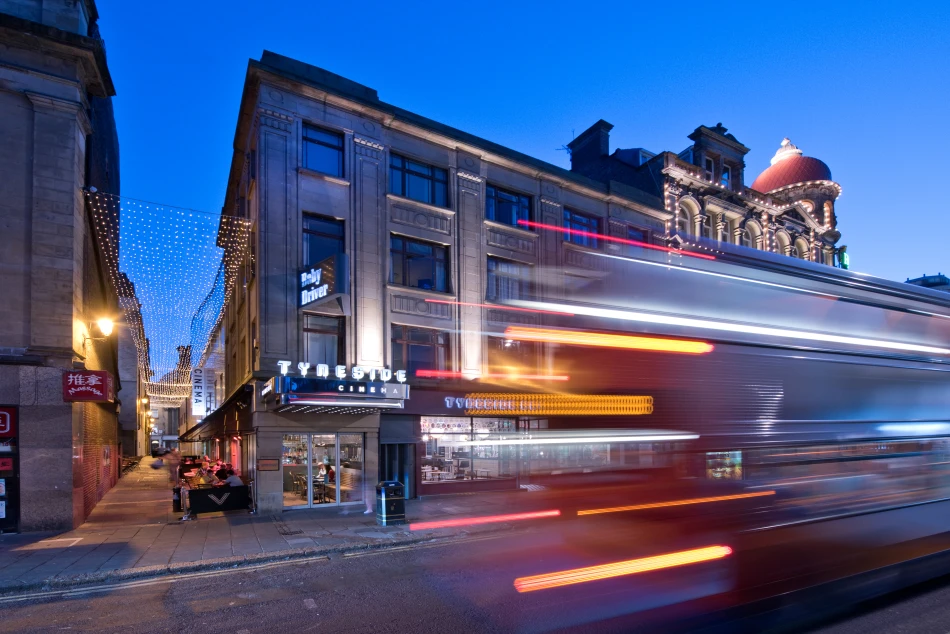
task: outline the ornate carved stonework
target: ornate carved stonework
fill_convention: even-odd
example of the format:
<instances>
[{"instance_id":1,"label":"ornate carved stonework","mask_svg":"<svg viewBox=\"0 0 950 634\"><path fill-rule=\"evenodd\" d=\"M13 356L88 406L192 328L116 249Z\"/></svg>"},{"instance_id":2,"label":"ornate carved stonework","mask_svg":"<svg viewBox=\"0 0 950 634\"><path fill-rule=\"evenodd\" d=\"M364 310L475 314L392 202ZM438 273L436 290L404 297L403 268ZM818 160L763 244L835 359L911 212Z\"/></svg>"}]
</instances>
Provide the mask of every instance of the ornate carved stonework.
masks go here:
<instances>
[{"instance_id":1,"label":"ornate carved stonework","mask_svg":"<svg viewBox=\"0 0 950 634\"><path fill-rule=\"evenodd\" d=\"M260 125L273 128L286 132L290 131L293 120L290 116L271 110L264 108L258 110Z\"/></svg>"},{"instance_id":2,"label":"ornate carved stonework","mask_svg":"<svg viewBox=\"0 0 950 634\"><path fill-rule=\"evenodd\" d=\"M565 264L584 269L596 271L604 270L605 267L603 258L599 257L595 254L571 248L565 248Z\"/></svg>"},{"instance_id":3,"label":"ornate carved stonework","mask_svg":"<svg viewBox=\"0 0 950 634\"><path fill-rule=\"evenodd\" d=\"M353 137L354 145L354 150L357 155L365 156L376 159L381 159L384 148L382 144L371 140L356 136Z\"/></svg>"},{"instance_id":4,"label":"ornate carved stonework","mask_svg":"<svg viewBox=\"0 0 950 634\"><path fill-rule=\"evenodd\" d=\"M483 182L483 178L473 173L460 170L456 172L459 179L459 186L474 192L479 192L481 188L481 183Z\"/></svg>"},{"instance_id":5,"label":"ornate carved stonework","mask_svg":"<svg viewBox=\"0 0 950 634\"><path fill-rule=\"evenodd\" d=\"M538 316L534 314L522 313L500 310L490 309L487 312L487 321L492 323L509 324L538 325L539 321Z\"/></svg>"},{"instance_id":6,"label":"ornate carved stonework","mask_svg":"<svg viewBox=\"0 0 950 634\"><path fill-rule=\"evenodd\" d=\"M451 305L447 304L435 303L426 302L424 298L416 296L392 294L391 299L391 310L395 313L407 314L425 316L448 320L452 319L451 309Z\"/></svg>"},{"instance_id":7,"label":"ornate carved stonework","mask_svg":"<svg viewBox=\"0 0 950 634\"><path fill-rule=\"evenodd\" d=\"M546 205L553 207L558 208L562 207L561 203L556 200L543 196L541 198L541 204Z\"/></svg>"},{"instance_id":8,"label":"ornate carved stonework","mask_svg":"<svg viewBox=\"0 0 950 634\"><path fill-rule=\"evenodd\" d=\"M488 244L535 256L536 252L536 240L524 236L507 233L493 227L487 227L487 236Z\"/></svg>"},{"instance_id":9,"label":"ornate carved stonework","mask_svg":"<svg viewBox=\"0 0 950 634\"><path fill-rule=\"evenodd\" d=\"M391 217L393 222L400 224L433 230L447 235L451 234L451 220L449 217L427 211L400 206L396 204L392 205Z\"/></svg>"}]
</instances>

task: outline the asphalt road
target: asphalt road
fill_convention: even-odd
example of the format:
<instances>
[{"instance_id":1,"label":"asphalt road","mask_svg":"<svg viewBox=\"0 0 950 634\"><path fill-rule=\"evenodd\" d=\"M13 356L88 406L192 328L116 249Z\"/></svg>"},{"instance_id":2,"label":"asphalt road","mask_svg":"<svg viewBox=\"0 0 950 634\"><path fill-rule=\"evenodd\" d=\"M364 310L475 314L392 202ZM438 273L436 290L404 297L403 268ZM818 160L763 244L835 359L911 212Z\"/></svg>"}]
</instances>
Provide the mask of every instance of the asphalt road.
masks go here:
<instances>
[{"instance_id":1,"label":"asphalt road","mask_svg":"<svg viewBox=\"0 0 950 634\"><path fill-rule=\"evenodd\" d=\"M233 634L280 631L349 633L370 632L461 634L467 632L631 632L649 623L640 620L640 611L724 591L731 583L732 572L728 558L670 569L525 593L515 591L515 578L650 556L679 549L712 545L708 536L699 544L667 527L595 517L570 520L532 521L516 531L490 535L473 535L460 542L418 545L398 550L355 552L307 562L285 562L253 570L224 570L176 580L162 579L143 581L134 586L13 603L0 601L0 632L94 631L99 632L229 632ZM617 618L637 612L632 623Z\"/></svg>"},{"instance_id":2,"label":"asphalt road","mask_svg":"<svg viewBox=\"0 0 950 634\"><path fill-rule=\"evenodd\" d=\"M886 632L890 634L947 634L950 630L950 578L942 578L856 607L854 611L833 622L812 630L811 634L867 634L871 632Z\"/></svg>"}]
</instances>

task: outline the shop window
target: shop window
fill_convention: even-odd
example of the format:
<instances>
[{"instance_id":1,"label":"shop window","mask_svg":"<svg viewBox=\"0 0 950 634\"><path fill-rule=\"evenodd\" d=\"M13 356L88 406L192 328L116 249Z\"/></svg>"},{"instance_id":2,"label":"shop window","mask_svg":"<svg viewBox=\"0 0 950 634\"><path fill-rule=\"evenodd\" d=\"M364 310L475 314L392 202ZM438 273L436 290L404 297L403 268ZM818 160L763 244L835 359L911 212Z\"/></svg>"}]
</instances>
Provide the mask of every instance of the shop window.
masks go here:
<instances>
[{"instance_id":1,"label":"shop window","mask_svg":"<svg viewBox=\"0 0 950 634\"><path fill-rule=\"evenodd\" d=\"M502 434L515 432L517 425L514 419L422 416L420 422L425 448L421 468L423 485L437 485L454 482L513 478L517 473L517 450L516 446L479 445L477 441L497 437Z\"/></svg>"},{"instance_id":2,"label":"shop window","mask_svg":"<svg viewBox=\"0 0 950 634\"><path fill-rule=\"evenodd\" d=\"M488 185L486 189L486 219L497 222L526 229L529 228L518 221L531 221L531 199L527 196Z\"/></svg>"},{"instance_id":3,"label":"shop window","mask_svg":"<svg viewBox=\"0 0 950 634\"><path fill-rule=\"evenodd\" d=\"M571 230L564 233L564 241L581 246L596 249L600 247L601 239L598 237L601 232L601 219L597 217L584 214L565 208L563 212L564 228Z\"/></svg>"},{"instance_id":4,"label":"shop window","mask_svg":"<svg viewBox=\"0 0 950 634\"><path fill-rule=\"evenodd\" d=\"M303 129L303 166L308 169L332 176L343 177L343 136L317 127L304 124Z\"/></svg>"},{"instance_id":5,"label":"shop window","mask_svg":"<svg viewBox=\"0 0 950 634\"><path fill-rule=\"evenodd\" d=\"M304 314L304 347L306 355L306 361L314 365L322 363L331 366L345 363L345 355L344 318Z\"/></svg>"},{"instance_id":6,"label":"shop window","mask_svg":"<svg viewBox=\"0 0 950 634\"><path fill-rule=\"evenodd\" d=\"M538 362L538 348L537 343L507 339L503 337L487 337L487 363L490 374L498 373L515 372L522 374L536 373Z\"/></svg>"},{"instance_id":7,"label":"shop window","mask_svg":"<svg viewBox=\"0 0 950 634\"><path fill-rule=\"evenodd\" d=\"M486 299L492 301L500 301L524 299L528 299L532 296L533 278L533 271L530 265L488 256L487 261L487 282Z\"/></svg>"},{"instance_id":8,"label":"shop window","mask_svg":"<svg viewBox=\"0 0 950 634\"><path fill-rule=\"evenodd\" d=\"M441 207L449 207L447 170L409 159L392 153L390 160L390 170L389 189L390 193L417 201Z\"/></svg>"},{"instance_id":9,"label":"shop window","mask_svg":"<svg viewBox=\"0 0 950 634\"><path fill-rule=\"evenodd\" d=\"M632 241L644 243L650 243L650 234L649 230L631 226L627 226L627 239Z\"/></svg>"},{"instance_id":10,"label":"shop window","mask_svg":"<svg viewBox=\"0 0 950 634\"><path fill-rule=\"evenodd\" d=\"M441 245L394 235L391 239L391 265L390 282L397 285L443 292L448 292L449 288L448 278L449 272L448 248Z\"/></svg>"},{"instance_id":11,"label":"shop window","mask_svg":"<svg viewBox=\"0 0 950 634\"><path fill-rule=\"evenodd\" d=\"M450 356L449 333L442 331L398 325L392 325L392 348L393 370L406 370L408 377L416 377L419 370L432 370L443 371L450 370L451 360Z\"/></svg>"},{"instance_id":12,"label":"shop window","mask_svg":"<svg viewBox=\"0 0 950 634\"><path fill-rule=\"evenodd\" d=\"M303 219L304 261L306 266L316 264L334 255L345 251L344 240L344 221L312 214L304 214Z\"/></svg>"}]
</instances>

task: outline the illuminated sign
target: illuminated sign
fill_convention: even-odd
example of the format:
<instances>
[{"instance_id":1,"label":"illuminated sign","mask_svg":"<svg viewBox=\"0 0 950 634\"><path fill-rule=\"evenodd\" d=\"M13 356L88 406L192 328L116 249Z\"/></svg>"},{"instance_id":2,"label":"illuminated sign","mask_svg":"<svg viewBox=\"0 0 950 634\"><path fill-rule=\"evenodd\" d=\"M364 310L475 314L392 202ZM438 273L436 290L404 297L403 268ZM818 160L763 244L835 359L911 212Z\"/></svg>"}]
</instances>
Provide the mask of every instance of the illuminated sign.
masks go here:
<instances>
[{"instance_id":1,"label":"illuminated sign","mask_svg":"<svg viewBox=\"0 0 950 634\"><path fill-rule=\"evenodd\" d=\"M291 402L302 399L310 399L316 397L359 397L393 399L404 400L408 398L409 386L404 384L387 383L378 381L329 380L314 378L294 377L277 377L276 392L288 396L284 400Z\"/></svg>"},{"instance_id":2,"label":"illuminated sign","mask_svg":"<svg viewBox=\"0 0 950 634\"><path fill-rule=\"evenodd\" d=\"M194 417L203 418L206 414L206 405L205 384L203 372L202 368L197 368L192 371L192 413Z\"/></svg>"},{"instance_id":3,"label":"illuminated sign","mask_svg":"<svg viewBox=\"0 0 950 634\"><path fill-rule=\"evenodd\" d=\"M16 436L17 416L17 410L13 407L0 407L0 438L11 438Z\"/></svg>"},{"instance_id":4,"label":"illuminated sign","mask_svg":"<svg viewBox=\"0 0 950 634\"><path fill-rule=\"evenodd\" d=\"M62 375L63 401L68 402L84 401L93 402L112 402L114 398L114 384L111 374L106 371L74 370L65 370Z\"/></svg>"},{"instance_id":5,"label":"illuminated sign","mask_svg":"<svg viewBox=\"0 0 950 634\"><path fill-rule=\"evenodd\" d=\"M845 269L849 269L850 262L850 258L848 252L842 252L840 255L840 260L841 268Z\"/></svg>"},{"instance_id":6,"label":"illuminated sign","mask_svg":"<svg viewBox=\"0 0 950 634\"><path fill-rule=\"evenodd\" d=\"M468 394L465 398L451 397L444 397L446 408L464 410L466 415L530 416L631 415L645 415L653 413L653 398L649 396L605 395L570 395L486 393L482 394Z\"/></svg>"},{"instance_id":7,"label":"illuminated sign","mask_svg":"<svg viewBox=\"0 0 950 634\"><path fill-rule=\"evenodd\" d=\"M334 365L332 378L328 364L318 364L314 366L307 362L298 362L296 366L302 378L307 376L312 366L314 370L314 377L321 378L352 379L358 381L365 379L372 382L377 380L387 382L394 378L400 383L406 383L406 370L399 370L394 372L390 369L354 366L348 369L345 365ZM290 369L292 365L292 361L281 360L277 361L282 377L291 374Z\"/></svg>"},{"instance_id":8,"label":"illuminated sign","mask_svg":"<svg viewBox=\"0 0 950 634\"><path fill-rule=\"evenodd\" d=\"M348 286L348 260L345 254L339 253L299 272L298 279L299 307L302 308L311 304L334 298L346 292L345 290Z\"/></svg>"}]
</instances>

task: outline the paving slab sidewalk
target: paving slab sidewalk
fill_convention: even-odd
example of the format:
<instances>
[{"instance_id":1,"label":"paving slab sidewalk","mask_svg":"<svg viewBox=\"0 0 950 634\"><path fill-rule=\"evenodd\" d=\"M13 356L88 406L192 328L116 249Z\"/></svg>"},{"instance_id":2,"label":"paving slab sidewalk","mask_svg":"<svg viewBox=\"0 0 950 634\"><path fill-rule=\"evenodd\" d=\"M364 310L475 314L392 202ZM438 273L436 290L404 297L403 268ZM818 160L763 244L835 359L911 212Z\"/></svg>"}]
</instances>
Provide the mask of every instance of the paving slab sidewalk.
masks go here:
<instances>
[{"instance_id":1,"label":"paving slab sidewalk","mask_svg":"<svg viewBox=\"0 0 950 634\"><path fill-rule=\"evenodd\" d=\"M182 522L181 513L173 513L166 471L151 468L148 458L120 479L119 483L105 495L84 524L77 529L62 533L0 534L0 593L8 594L47 587L57 587L183 572L206 568L239 565L365 548L375 548L440 539L463 538L472 533L510 529L507 524L410 531L408 526L378 527L374 514L365 514L365 506L289 511L277 516L263 516L240 512L207 514ZM526 494L519 492L437 497L407 501L407 516L410 521L499 514L523 510Z\"/></svg>"}]
</instances>

